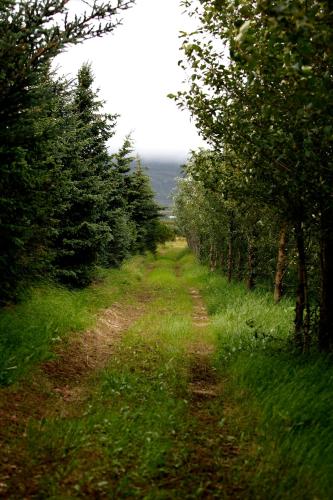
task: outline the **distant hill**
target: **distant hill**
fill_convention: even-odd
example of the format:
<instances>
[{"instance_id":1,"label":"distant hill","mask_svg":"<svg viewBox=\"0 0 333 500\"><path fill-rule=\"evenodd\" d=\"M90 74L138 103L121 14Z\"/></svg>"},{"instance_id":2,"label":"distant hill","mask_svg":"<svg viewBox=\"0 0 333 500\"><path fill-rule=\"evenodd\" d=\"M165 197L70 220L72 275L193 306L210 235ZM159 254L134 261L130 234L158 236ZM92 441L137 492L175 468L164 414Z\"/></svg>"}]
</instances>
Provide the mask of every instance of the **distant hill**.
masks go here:
<instances>
[{"instance_id":1,"label":"distant hill","mask_svg":"<svg viewBox=\"0 0 333 500\"><path fill-rule=\"evenodd\" d=\"M172 205L172 198L171 200L172 191L176 185L176 177L179 177L181 173L180 170L181 162L173 160L155 160L142 158L142 163L147 169L152 182L152 186L156 194L156 198L159 204L163 206L168 207Z\"/></svg>"}]
</instances>

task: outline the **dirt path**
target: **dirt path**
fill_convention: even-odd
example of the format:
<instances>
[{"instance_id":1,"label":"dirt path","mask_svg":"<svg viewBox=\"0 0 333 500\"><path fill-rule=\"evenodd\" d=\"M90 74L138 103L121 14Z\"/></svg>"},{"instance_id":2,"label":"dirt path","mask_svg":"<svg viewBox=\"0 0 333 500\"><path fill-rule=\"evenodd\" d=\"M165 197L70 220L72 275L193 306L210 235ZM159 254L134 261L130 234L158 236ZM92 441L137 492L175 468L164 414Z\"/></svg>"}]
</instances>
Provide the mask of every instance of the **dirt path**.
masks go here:
<instances>
[{"instance_id":1,"label":"dirt path","mask_svg":"<svg viewBox=\"0 0 333 500\"><path fill-rule=\"evenodd\" d=\"M187 353L190 359L189 369L190 373L189 384L189 392L191 400L191 413L194 418L194 424L192 430L191 448L188 472L188 477L196 478L196 498L214 499L229 498L244 498L243 488L235 483L230 473L233 469L239 452L237 445L231 439L225 421L221 416L221 409L227 410L225 406L224 385L218 376L212 362L214 347L212 343L207 337L207 327L209 327L209 320L206 308L198 290L191 288L189 292L194 302L193 317L193 323L197 331L197 335L194 341L189 344ZM193 488L193 483L188 483L188 489Z\"/></svg>"},{"instance_id":2,"label":"dirt path","mask_svg":"<svg viewBox=\"0 0 333 500\"><path fill-rule=\"evenodd\" d=\"M214 352L214 347L211 342L207 341L205 329L209 326L209 320L206 308L198 290L191 288L189 292L192 298L194 304L192 317L197 333L195 340L191 342L188 346L187 352L190 357L190 371L191 375L189 388L193 398L205 398L216 397L219 393L219 389L218 382L211 364L210 358Z\"/></svg>"},{"instance_id":3,"label":"dirt path","mask_svg":"<svg viewBox=\"0 0 333 500\"><path fill-rule=\"evenodd\" d=\"M198 290L186 286L179 264L169 263L176 282L158 290L157 298L147 284L132 303L118 302L100 314L95 328L80 334L73 335L56 349L57 357L43 364L30 376L29 380L1 390L0 413L0 498L15 499L126 498L206 499L245 498L244 491L235 479L237 473L239 449L229 429L226 417L229 410L222 381L213 365L214 347L209 329L210 323L206 308ZM183 341L186 351L180 350L181 363L177 365L177 351L162 343L164 329L172 320L183 322L182 310L175 301L176 292L191 300L188 306L189 330ZM112 377L106 379L111 388L100 405L91 400L98 374L109 367L118 355L119 363L113 363ZM123 345L120 341L133 325L138 329L133 344ZM176 378L184 378L186 387L178 392L177 384L173 387L171 366L174 362ZM76 449L73 443L80 432L88 434L87 443ZM50 437L57 439L63 448L59 454L51 448ZM48 482L52 478L54 494L49 489ZM90 416L90 402L97 405ZM160 411L165 421L156 418ZM152 389L153 397L149 403L149 393ZM178 415L180 403L184 413ZM115 427L108 427L114 418ZM165 391L159 403L160 391ZM150 443L156 439L156 449ZM165 272L165 261L160 269ZM163 445L167 438L170 444ZM163 404L169 405L163 411Z\"/></svg>"},{"instance_id":4,"label":"dirt path","mask_svg":"<svg viewBox=\"0 0 333 500\"><path fill-rule=\"evenodd\" d=\"M27 440L27 428L32 420L41 422L47 418L70 418L76 415L81 409L89 395L89 379L106 366L110 359L116 346L124 333L138 318L144 314L146 306L150 299L149 294L140 294L135 304L117 303L102 312L99 316L95 327L83 333L75 334L61 344L55 351L55 359L42 364L29 378L29 382L22 381L14 386L1 390L0 411L0 498L33 498L37 487L34 480L36 475L40 474L28 458L27 451L29 444ZM22 497L18 486L22 488Z\"/></svg>"},{"instance_id":5,"label":"dirt path","mask_svg":"<svg viewBox=\"0 0 333 500\"><path fill-rule=\"evenodd\" d=\"M141 296L135 305L121 304L116 303L101 313L94 328L85 332L72 337L69 343L58 351L56 359L43 364L42 370L54 388L54 392L58 394L61 402L70 403L79 402L84 396L86 383L94 373L104 368L109 362L115 348L124 333L138 318L144 314L145 307L150 297L146 294Z\"/></svg>"}]
</instances>

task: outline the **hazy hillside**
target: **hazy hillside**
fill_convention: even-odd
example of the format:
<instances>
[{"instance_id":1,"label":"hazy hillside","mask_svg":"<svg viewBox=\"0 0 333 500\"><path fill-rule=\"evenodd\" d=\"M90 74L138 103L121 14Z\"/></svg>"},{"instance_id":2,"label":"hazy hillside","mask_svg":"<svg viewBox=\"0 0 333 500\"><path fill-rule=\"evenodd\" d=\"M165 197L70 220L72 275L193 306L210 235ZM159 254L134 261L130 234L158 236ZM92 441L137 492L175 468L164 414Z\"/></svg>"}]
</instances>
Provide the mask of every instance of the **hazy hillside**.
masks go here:
<instances>
[{"instance_id":1,"label":"hazy hillside","mask_svg":"<svg viewBox=\"0 0 333 500\"><path fill-rule=\"evenodd\" d=\"M171 195L172 191L175 187L176 183L176 177L180 176L180 162L173 160L165 160L143 159L143 164L148 170L148 172L152 180L152 185L156 195L157 201L164 206L169 206L172 204Z\"/></svg>"}]
</instances>

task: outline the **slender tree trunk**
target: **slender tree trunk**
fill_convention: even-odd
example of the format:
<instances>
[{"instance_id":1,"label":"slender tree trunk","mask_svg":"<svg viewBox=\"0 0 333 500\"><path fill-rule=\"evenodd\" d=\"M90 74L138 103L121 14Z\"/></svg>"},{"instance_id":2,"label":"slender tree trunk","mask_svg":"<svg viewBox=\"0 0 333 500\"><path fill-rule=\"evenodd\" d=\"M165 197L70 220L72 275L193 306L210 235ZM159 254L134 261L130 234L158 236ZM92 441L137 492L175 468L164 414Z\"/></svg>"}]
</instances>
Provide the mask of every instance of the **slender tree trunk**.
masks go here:
<instances>
[{"instance_id":1,"label":"slender tree trunk","mask_svg":"<svg viewBox=\"0 0 333 500\"><path fill-rule=\"evenodd\" d=\"M213 263L213 246L211 243L209 251L209 263L210 271L213 271L214 270Z\"/></svg>"},{"instance_id":2,"label":"slender tree trunk","mask_svg":"<svg viewBox=\"0 0 333 500\"><path fill-rule=\"evenodd\" d=\"M223 272L224 272L225 259L224 250L225 249L223 249L220 255L220 265Z\"/></svg>"},{"instance_id":3,"label":"slender tree trunk","mask_svg":"<svg viewBox=\"0 0 333 500\"><path fill-rule=\"evenodd\" d=\"M228 247L228 272L227 274L228 278L228 282L230 282L232 281L233 263L233 246L232 237L229 236Z\"/></svg>"},{"instance_id":4,"label":"slender tree trunk","mask_svg":"<svg viewBox=\"0 0 333 500\"><path fill-rule=\"evenodd\" d=\"M197 240L197 257L200 262L202 262L202 244L200 236Z\"/></svg>"},{"instance_id":5,"label":"slender tree trunk","mask_svg":"<svg viewBox=\"0 0 333 500\"><path fill-rule=\"evenodd\" d=\"M210 269L211 271L215 271L217 266L217 262L216 253L215 245L213 244L211 244L210 249Z\"/></svg>"},{"instance_id":6,"label":"slender tree trunk","mask_svg":"<svg viewBox=\"0 0 333 500\"><path fill-rule=\"evenodd\" d=\"M256 252L255 243L251 236L248 242L248 268L247 287L250 291L251 290L255 288L256 280Z\"/></svg>"},{"instance_id":7,"label":"slender tree trunk","mask_svg":"<svg viewBox=\"0 0 333 500\"><path fill-rule=\"evenodd\" d=\"M232 281L233 272L234 258L233 250L234 244L234 224L233 217L231 214L229 225L228 246L228 261L227 265L228 267L227 272L228 282Z\"/></svg>"},{"instance_id":8,"label":"slender tree trunk","mask_svg":"<svg viewBox=\"0 0 333 500\"><path fill-rule=\"evenodd\" d=\"M242 281L243 277L243 254L241 249L238 250L237 259L237 277L239 281Z\"/></svg>"},{"instance_id":9,"label":"slender tree trunk","mask_svg":"<svg viewBox=\"0 0 333 500\"><path fill-rule=\"evenodd\" d=\"M307 274L305 249L303 224L300 222L295 225L295 231L298 256L298 285L296 294L295 325L294 338L296 346L304 351L308 349L309 345L310 312L309 307Z\"/></svg>"},{"instance_id":10,"label":"slender tree trunk","mask_svg":"<svg viewBox=\"0 0 333 500\"><path fill-rule=\"evenodd\" d=\"M191 250L191 242L190 238L186 235L185 236L188 248Z\"/></svg>"},{"instance_id":11,"label":"slender tree trunk","mask_svg":"<svg viewBox=\"0 0 333 500\"><path fill-rule=\"evenodd\" d=\"M191 250L197 258L199 258L200 246L200 244L197 237L194 235L190 235L188 238L188 245Z\"/></svg>"},{"instance_id":12,"label":"slender tree trunk","mask_svg":"<svg viewBox=\"0 0 333 500\"><path fill-rule=\"evenodd\" d=\"M323 351L327 352L333 350L333 210L329 210L322 215L321 238L320 252L321 256L321 286L320 309L319 334L319 348Z\"/></svg>"},{"instance_id":13,"label":"slender tree trunk","mask_svg":"<svg viewBox=\"0 0 333 500\"><path fill-rule=\"evenodd\" d=\"M287 225L285 222L281 227L279 235L278 255L277 260L276 272L275 276L274 299L275 303L278 303L281 299L283 295L283 280L287 265L286 247L287 241Z\"/></svg>"},{"instance_id":14,"label":"slender tree trunk","mask_svg":"<svg viewBox=\"0 0 333 500\"><path fill-rule=\"evenodd\" d=\"M195 238L191 235L190 234L187 238L187 242L189 247L192 252L196 255L196 247Z\"/></svg>"}]
</instances>

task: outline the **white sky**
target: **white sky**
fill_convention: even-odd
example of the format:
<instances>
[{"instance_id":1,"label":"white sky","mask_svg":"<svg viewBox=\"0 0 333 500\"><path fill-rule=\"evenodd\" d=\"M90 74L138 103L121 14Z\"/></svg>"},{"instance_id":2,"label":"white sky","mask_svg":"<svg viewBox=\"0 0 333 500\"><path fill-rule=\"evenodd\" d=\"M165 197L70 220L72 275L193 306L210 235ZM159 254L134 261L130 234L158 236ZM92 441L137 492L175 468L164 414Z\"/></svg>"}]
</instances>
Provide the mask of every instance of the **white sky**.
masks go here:
<instances>
[{"instance_id":1,"label":"white sky","mask_svg":"<svg viewBox=\"0 0 333 500\"><path fill-rule=\"evenodd\" d=\"M112 113L119 113L121 116L118 121L116 136L110 144L112 150L117 149L127 134L131 132L138 154L146 158L175 158L183 161L191 149L196 149L204 144L197 134L194 124L187 112L179 110L174 102L166 97L168 93L174 93L182 88L184 73L176 64L182 55L179 49L181 41L178 37L179 31L189 29L191 21L182 14L182 9L179 5L180 0L137 0L136 6L123 13L123 25L117 28L114 33L103 38L88 41L81 45L73 47L56 59L61 73L74 76L83 62L90 62L94 71L96 84L100 91L100 96L106 101L105 110Z\"/></svg>"}]
</instances>

